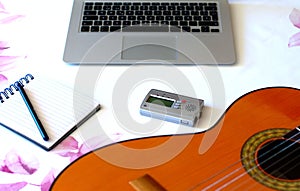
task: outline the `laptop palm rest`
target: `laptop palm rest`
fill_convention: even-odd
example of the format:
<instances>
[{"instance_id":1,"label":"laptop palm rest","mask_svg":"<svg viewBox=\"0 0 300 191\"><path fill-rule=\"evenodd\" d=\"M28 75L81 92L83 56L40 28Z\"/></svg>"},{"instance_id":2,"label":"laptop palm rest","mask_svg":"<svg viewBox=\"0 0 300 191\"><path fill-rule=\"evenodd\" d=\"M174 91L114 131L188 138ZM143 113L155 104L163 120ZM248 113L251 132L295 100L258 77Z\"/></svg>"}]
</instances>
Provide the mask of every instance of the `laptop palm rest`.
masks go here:
<instances>
[{"instance_id":1,"label":"laptop palm rest","mask_svg":"<svg viewBox=\"0 0 300 191\"><path fill-rule=\"evenodd\" d=\"M176 37L168 36L146 36L148 37L142 36L124 36L123 39L122 50L121 55L121 59L126 60L138 60L142 61L155 59L156 60L160 60L173 61L177 59L176 42L177 38Z\"/></svg>"}]
</instances>

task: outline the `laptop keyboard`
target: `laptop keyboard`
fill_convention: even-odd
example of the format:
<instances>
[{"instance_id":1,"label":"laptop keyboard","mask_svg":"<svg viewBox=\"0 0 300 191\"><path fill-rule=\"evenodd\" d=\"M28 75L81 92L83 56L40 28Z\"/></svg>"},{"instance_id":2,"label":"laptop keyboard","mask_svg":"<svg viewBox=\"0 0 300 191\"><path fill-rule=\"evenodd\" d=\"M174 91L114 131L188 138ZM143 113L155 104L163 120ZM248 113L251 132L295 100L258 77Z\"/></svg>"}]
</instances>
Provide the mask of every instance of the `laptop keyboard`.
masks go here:
<instances>
[{"instance_id":1,"label":"laptop keyboard","mask_svg":"<svg viewBox=\"0 0 300 191\"><path fill-rule=\"evenodd\" d=\"M85 2L81 20L80 32L177 32L216 33L220 32L219 5L217 2L178 2L122 2L94 1L92 2Z\"/></svg>"}]
</instances>

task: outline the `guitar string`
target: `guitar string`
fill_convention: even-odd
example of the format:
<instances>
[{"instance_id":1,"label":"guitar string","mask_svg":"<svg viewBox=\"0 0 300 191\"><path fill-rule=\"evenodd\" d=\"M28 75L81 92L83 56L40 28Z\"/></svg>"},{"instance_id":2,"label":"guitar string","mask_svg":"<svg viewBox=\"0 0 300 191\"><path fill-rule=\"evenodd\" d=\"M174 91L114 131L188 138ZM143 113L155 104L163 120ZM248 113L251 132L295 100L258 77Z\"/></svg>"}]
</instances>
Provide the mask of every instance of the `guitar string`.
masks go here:
<instances>
[{"instance_id":1,"label":"guitar string","mask_svg":"<svg viewBox=\"0 0 300 191\"><path fill-rule=\"evenodd\" d=\"M216 181L212 184L211 184L203 189L203 190L207 190L216 185L224 180L228 178L240 170L243 170L244 169L243 165L242 167L240 167L227 174L228 175L221 177L223 178L218 178L220 179ZM245 160L249 157L245 157L241 159L234 163L234 164L241 163L241 161ZM201 186L202 183L203 183L205 182L201 182L201 183L200 183L193 188L190 190L192 190L197 187L200 186ZM276 148L275 146L274 148L269 151L263 154L266 154ZM226 170L224 170L223 170L219 173L217 174L222 174L220 173ZM211 177L208 179L212 179L214 177ZM254 154L255 152L251 153L249 154ZM263 145L262 149L264 147ZM231 165L229 166L234 166L232 165ZM250 168L249 170L251 170ZM255 162L255 159L254 160Z\"/></svg>"},{"instance_id":2,"label":"guitar string","mask_svg":"<svg viewBox=\"0 0 300 191\"><path fill-rule=\"evenodd\" d=\"M262 164L266 162L276 156L276 154L280 153L284 151L290 147L297 143L298 142L294 142L287 147L283 149L277 153L272 155L272 156L268 158L264 161L248 170L243 172L242 174L226 183L222 186L221 185L220 189L225 188L225 187L239 179L243 176L249 174L247 173L257 168ZM282 143L272 149L272 150L280 145L284 144L284 142L288 142L287 141L292 139L293 138L288 138L290 139L287 139ZM277 163L282 160L288 157L291 153L289 154L278 161L275 163ZM300 132L297 133L297 134L292 137L294 137L300 134ZM257 157L252 161L256 161L259 157ZM243 165L242 167L239 168L243 169ZM297 150L292 151L294 152ZM269 167L272 166L271 164ZM248 181L250 180L245 180ZM268 152L270 152L269 150ZM265 152L264 154L266 154ZM218 188L217 190L219 190ZM298 148L297 149L298 151ZM273 164L274 166L274 163Z\"/></svg>"},{"instance_id":3,"label":"guitar string","mask_svg":"<svg viewBox=\"0 0 300 191\"><path fill-rule=\"evenodd\" d=\"M275 153L275 154L264 161L262 162L264 163L271 159L277 154L283 152L287 149L291 147L295 144L297 144L297 142L296 140L295 142L293 138L298 137L296 136L300 135L300 131L299 127L296 127L296 128L298 131L295 135L287 139L279 145L277 147L281 145L287 143L285 142L290 141L290 140L294 142L288 146L284 148L279 152ZM279 160L275 162L274 162L266 168L264 169L268 169L273 166L277 164L288 157L292 154L300 149L299 147L295 150L294 150ZM290 162L284 163L286 164L280 166L278 169L278 170L282 169L292 162L298 158L293 158L288 161ZM245 180L245 182L249 182L251 180L249 179L247 180ZM266 180L267 177L265 177L262 181ZM292 169L288 169L290 170L285 172L286 173L288 172ZM257 160L259 158L257 158L253 160ZM255 167L258 168L256 167L261 166L259 165ZM247 171L246 171L247 173L249 172ZM282 175L284 175L283 173ZM240 184L242 184L241 182ZM253 185L252 186L253 188Z\"/></svg>"},{"instance_id":4,"label":"guitar string","mask_svg":"<svg viewBox=\"0 0 300 191\"><path fill-rule=\"evenodd\" d=\"M203 181L202 181L193 187L187 190L193 191L191 190L193 190L199 186L212 179L216 177L229 169L236 165L240 163L241 160L239 160L223 169L211 176Z\"/></svg>"},{"instance_id":5,"label":"guitar string","mask_svg":"<svg viewBox=\"0 0 300 191\"><path fill-rule=\"evenodd\" d=\"M295 158L290 160L289 161L289 162L282 166L278 168L279 170L284 168L285 166L286 168L286 164L287 165L294 162L297 158ZM240 187L241 184L246 184L246 183L250 181L250 179L245 180L243 183L240 183L240 184L236 186L236 188ZM248 186L249 189L254 187L254 185L250 186ZM266 176L263 180L262 178L262 181L266 180L267 177ZM291 170L290 168L289 170ZM297 149L298 151L298 148Z\"/></svg>"},{"instance_id":6,"label":"guitar string","mask_svg":"<svg viewBox=\"0 0 300 191\"><path fill-rule=\"evenodd\" d=\"M207 190L212 187L216 185L227 178L228 178L235 173L240 170L242 170L245 168L242 166L234 170L230 173L225 176L224 176L218 180L208 186L203 189L206 190ZM299 127L296 127L296 128L299 132L291 137L292 138L284 139L286 140L277 146L273 148L267 152L261 155L261 157L267 154L283 144L288 141L293 139L293 138L298 136L299 134L300 136L300 131ZM190 190L193 190L200 186L205 182L209 181L209 179L211 179L215 177L219 174L220 174L227 169L229 169L228 166L227 168L220 171L214 175L210 177L204 181L202 181L196 185L191 188ZM233 164L241 163L241 161L245 160L249 157L245 157L241 159L234 163ZM255 166L248 170L243 173L246 174L251 171L255 169L252 168L256 168L259 166ZM255 158L252 162L258 159L259 158ZM273 156L269 157L269 159L275 156L274 154ZM261 147L263 148L267 145L265 145ZM251 153L249 154L255 154L255 152ZM231 165L229 166L233 166L235 165ZM294 143L292 144L297 144L295 143Z\"/></svg>"},{"instance_id":7,"label":"guitar string","mask_svg":"<svg viewBox=\"0 0 300 191\"><path fill-rule=\"evenodd\" d=\"M216 181L212 184L206 187L208 188L203 190L206 190L214 186L220 182L226 179L227 178L228 178L235 173L240 170L243 170L244 169L243 165L242 167L237 168L239 169L234 170L230 173L225 176L224 176L217 181ZM270 152L274 149L275 149L281 145L282 144L284 144L284 142L279 145L270 150L262 155L262 156L269 153ZM239 163L244 160L247 160L245 159L249 157L245 157L239 160L240 161L234 162L236 163L234 164ZM299 134L300 134L300 131L298 134L294 135L297 136ZM254 154L255 152L251 153L249 154ZM291 140L294 136L290 138ZM200 185L201 183L197 185L201 186ZM263 145L262 149L264 147ZM254 161L256 160L255 158ZM251 170L250 168L249 170ZM195 187L196 189L196 186Z\"/></svg>"},{"instance_id":8,"label":"guitar string","mask_svg":"<svg viewBox=\"0 0 300 191\"><path fill-rule=\"evenodd\" d=\"M249 174L246 172L251 171L259 167L261 165L258 165L252 168L247 171L244 172L238 176L231 180L223 184L223 185L216 189L216 190L220 190L226 187L232 183L239 179L245 175ZM248 179L244 181L245 183L251 180L249 179ZM284 159L281 159L278 161L282 160ZM235 186L236 188L239 186ZM243 183L238 184L240 185ZM265 177L264 181L266 179ZM280 152L282 152L281 150ZM265 160L264 162L266 162Z\"/></svg>"}]
</instances>

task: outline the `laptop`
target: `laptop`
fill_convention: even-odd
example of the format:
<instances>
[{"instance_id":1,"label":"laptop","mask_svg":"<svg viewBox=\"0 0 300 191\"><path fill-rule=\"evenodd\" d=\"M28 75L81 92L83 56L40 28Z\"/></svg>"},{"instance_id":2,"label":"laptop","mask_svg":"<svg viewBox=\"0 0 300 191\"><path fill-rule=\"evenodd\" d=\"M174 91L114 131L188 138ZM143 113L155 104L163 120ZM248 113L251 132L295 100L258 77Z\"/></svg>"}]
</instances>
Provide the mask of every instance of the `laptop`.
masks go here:
<instances>
[{"instance_id":1,"label":"laptop","mask_svg":"<svg viewBox=\"0 0 300 191\"><path fill-rule=\"evenodd\" d=\"M235 63L236 59L233 34L232 30L230 10L227 0L149 0L74 0L64 52L63 59L66 63L73 64L103 64L107 65L156 64L191 65L191 64L218 65L230 65Z\"/></svg>"}]
</instances>

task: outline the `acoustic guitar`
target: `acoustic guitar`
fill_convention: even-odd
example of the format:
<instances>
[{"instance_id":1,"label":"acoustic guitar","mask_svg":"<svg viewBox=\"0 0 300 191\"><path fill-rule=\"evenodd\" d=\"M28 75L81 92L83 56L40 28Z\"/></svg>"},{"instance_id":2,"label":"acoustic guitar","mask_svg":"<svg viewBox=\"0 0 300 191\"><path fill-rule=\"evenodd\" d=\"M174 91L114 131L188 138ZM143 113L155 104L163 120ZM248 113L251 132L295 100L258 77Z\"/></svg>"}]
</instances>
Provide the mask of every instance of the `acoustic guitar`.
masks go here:
<instances>
[{"instance_id":1,"label":"acoustic guitar","mask_svg":"<svg viewBox=\"0 0 300 191\"><path fill-rule=\"evenodd\" d=\"M286 87L275 87L257 90L244 95L235 101L213 127L204 133L162 136L136 139L112 144L95 150L81 157L64 169L54 182L50 189L54 191L75 190L107 190L111 191L120 190L171 190L185 191L190 190L288 190L300 191L300 127L300 90ZM216 139L213 139L215 133L217 133ZM209 144L205 151L205 144Z\"/></svg>"}]
</instances>

